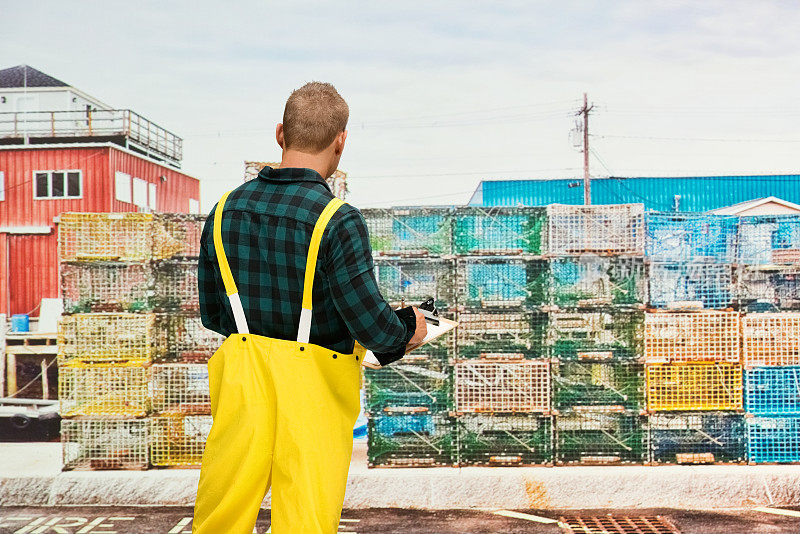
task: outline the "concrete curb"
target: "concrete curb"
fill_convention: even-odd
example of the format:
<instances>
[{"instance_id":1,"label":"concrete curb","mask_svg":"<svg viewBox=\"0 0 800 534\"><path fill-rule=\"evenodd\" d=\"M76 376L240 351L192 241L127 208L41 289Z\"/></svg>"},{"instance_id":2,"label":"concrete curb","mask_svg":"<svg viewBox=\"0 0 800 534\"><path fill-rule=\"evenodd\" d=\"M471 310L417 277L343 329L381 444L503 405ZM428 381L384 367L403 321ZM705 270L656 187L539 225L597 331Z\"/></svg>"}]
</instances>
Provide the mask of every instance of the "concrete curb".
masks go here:
<instances>
[{"instance_id":1,"label":"concrete curb","mask_svg":"<svg viewBox=\"0 0 800 534\"><path fill-rule=\"evenodd\" d=\"M540 509L635 508L672 508L691 509L740 508L758 505L795 505L800 503L800 465L765 465L761 466L626 466L622 467L498 468L362 469L350 475L345 505L349 509L394 507L424 509L480 508ZM52 476L20 476L0 478L0 506L60 505L193 505L199 470L154 470L130 472L65 472Z\"/></svg>"}]
</instances>

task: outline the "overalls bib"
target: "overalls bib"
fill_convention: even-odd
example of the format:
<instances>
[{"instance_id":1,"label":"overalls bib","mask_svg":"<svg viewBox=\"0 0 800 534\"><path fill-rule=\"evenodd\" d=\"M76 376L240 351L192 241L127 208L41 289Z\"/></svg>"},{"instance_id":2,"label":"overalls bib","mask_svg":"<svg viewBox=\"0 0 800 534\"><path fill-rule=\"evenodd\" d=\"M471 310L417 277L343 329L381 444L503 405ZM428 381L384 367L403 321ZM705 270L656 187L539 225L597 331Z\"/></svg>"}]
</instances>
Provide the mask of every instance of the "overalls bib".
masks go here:
<instances>
[{"instance_id":1,"label":"overalls bib","mask_svg":"<svg viewBox=\"0 0 800 534\"><path fill-rule=\"evenodd\" d=\"M193 534L251 534L264 496L271 485L271 529L274 534L334 534L338 529L353 446L352 430L359 411L360 367L365 350L356 344L355 354L340 354L309 342L312 311L312 290L319 248L326 226L343 202L335 197L324 209L313 230L306 263L301 313L297 342L250 334L238 292L223 248L221 226L227 192L219 202L214 216L213 236L217 259L239 333L231 334L208 361L213 423L203 456L192 530Z\"/></svg>"}]
</instances>

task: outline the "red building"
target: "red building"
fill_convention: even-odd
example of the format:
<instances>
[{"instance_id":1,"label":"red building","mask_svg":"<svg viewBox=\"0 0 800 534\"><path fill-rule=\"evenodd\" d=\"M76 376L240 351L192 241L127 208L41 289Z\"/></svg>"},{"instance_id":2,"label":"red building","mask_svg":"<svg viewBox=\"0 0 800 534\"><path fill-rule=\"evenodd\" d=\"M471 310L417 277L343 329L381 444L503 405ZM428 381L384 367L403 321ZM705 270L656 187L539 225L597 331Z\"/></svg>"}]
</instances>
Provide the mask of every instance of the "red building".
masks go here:
<instances>
[{"instance_id":1,"label":"red building","mask_svg":"<svg viewBox=\"0 0 800 534\"><path fill-rule=\"evenodd\" d=\"M58 216L64 212L199 212L199 180L180 172L182 139L129 110L112 109L101 102L31 67L20 66L0 71L0 314L30 313L35 316L42 298L59 297L57 242Z\"/></svg>"}]
</instances>

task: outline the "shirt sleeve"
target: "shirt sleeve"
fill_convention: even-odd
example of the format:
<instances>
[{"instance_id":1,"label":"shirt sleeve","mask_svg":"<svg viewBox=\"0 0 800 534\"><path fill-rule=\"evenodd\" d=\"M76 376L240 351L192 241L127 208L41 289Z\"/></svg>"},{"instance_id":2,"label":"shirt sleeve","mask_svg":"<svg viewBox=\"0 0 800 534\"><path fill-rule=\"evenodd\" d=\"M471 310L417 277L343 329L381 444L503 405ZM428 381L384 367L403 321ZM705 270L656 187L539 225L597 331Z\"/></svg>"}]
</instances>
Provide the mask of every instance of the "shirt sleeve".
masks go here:
<instances>
[{"instance_id":1,"label":"shirt sleeve","mask_svg":"<svg viewBox=\"0 0 800 534\"><path fill-rule=\"evenodd\" d=\"M408 342L414 333L414 323L402 320L392 309L380 293L374 273L374 266L366 223L359 211L352 209L333 225L327 237L328 246L324 270L330 284L335 307L343 319L350 333L360 344L374 352L379 358L395 360L402 356Z\"/></svg>"},{"instance_id":2,"label":"shirt sleeve","mask_svg":"<svg viewBox=\"0 0 800 534\"><path fill-rule=\"evenodd\" d=\"M198 264L198 289L201 320L204 327L226 336L230 334L223 329L222 322L222 316L225 311L224 304L221 300L222 294L217 276L216 256L212 252L209 245L212 235L214 211L213 209L204 226L201 236L200 250Z\"/></svg>"}]
</instances>

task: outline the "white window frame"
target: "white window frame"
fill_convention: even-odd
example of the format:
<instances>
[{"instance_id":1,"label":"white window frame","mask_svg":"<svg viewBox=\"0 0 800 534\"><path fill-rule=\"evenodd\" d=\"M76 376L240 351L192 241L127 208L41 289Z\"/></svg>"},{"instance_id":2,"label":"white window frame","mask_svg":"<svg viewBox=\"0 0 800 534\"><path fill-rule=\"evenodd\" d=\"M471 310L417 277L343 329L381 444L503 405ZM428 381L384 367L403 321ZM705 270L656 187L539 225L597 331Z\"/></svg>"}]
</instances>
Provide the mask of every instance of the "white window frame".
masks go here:
<instances>
[{"instance_id":1,"label":"white window frame","mask_svg":"<svg viewBox=\"0 0 800 534\"><path fill-rule=\"evenodd\" d=\"M83 173L82 169L52 169L48 170L32 170L33 196L34 200L78 200L83 199L84 186ZM52 177L53 173L63 173L65 181L64 186L64 191L65 195L57 197L52 196ZM71 196L67 195L68 186L66 181L68 173L78 173L80 189L80 195L76 196ZM37 174L48 173L48 196L37 196Z\"/></svg>"},{"instance_id":2,"label":"white window frame","mask_svg":"<svg viewBox=\"0 0 800 534\"><path fill-rule=\"evenodd\" d=\"M157 184L148 182L148 205L149 209L153 212L157 211Z\"/></svg>"},{"instance_id":3,"label":"white window frame","mask_svg":"<svg viewBox=\"0 0 800 534\"><path fill-rule=\"evenodd\" d=\"M115 190L115 200L127 203L132 203L132 179L130 174L119 171L115 171L115 180L114 184ZM127 191L127 195L123 198L120 193ZM122 185L121 180L124 180L126 183Z\"/></svg>"},{"instance_id":4,"label":"white window frame","mask_svg":"<svg viewBox=\"0 0 800 534\"><path fill-rule=\"evenodd\" d=\"M147 181L141 178L133 177L132 180L132 203L136 206L142 209L148 209L148 192Z\"/></svg>"},{"instance_id":5,"label":"white window frame","mask_svg":"<svg viewBox=\"0 0 800 534\"><path fill-rule=\"evenodd\" d=\"M4 201L5 199L5 176L4 171L0 171L0 201Z\"/></svg>"},{"instance_id":6,"label":"white window frame","mask_svg":"<svg viewBox=\"0 0 800 534\"><path fill-rule=\"evenodd\" d=\"M189 213L192 214L200 214L200 204L199 200L190 198L189 201Z\"/></svg>"}]
</instances>

